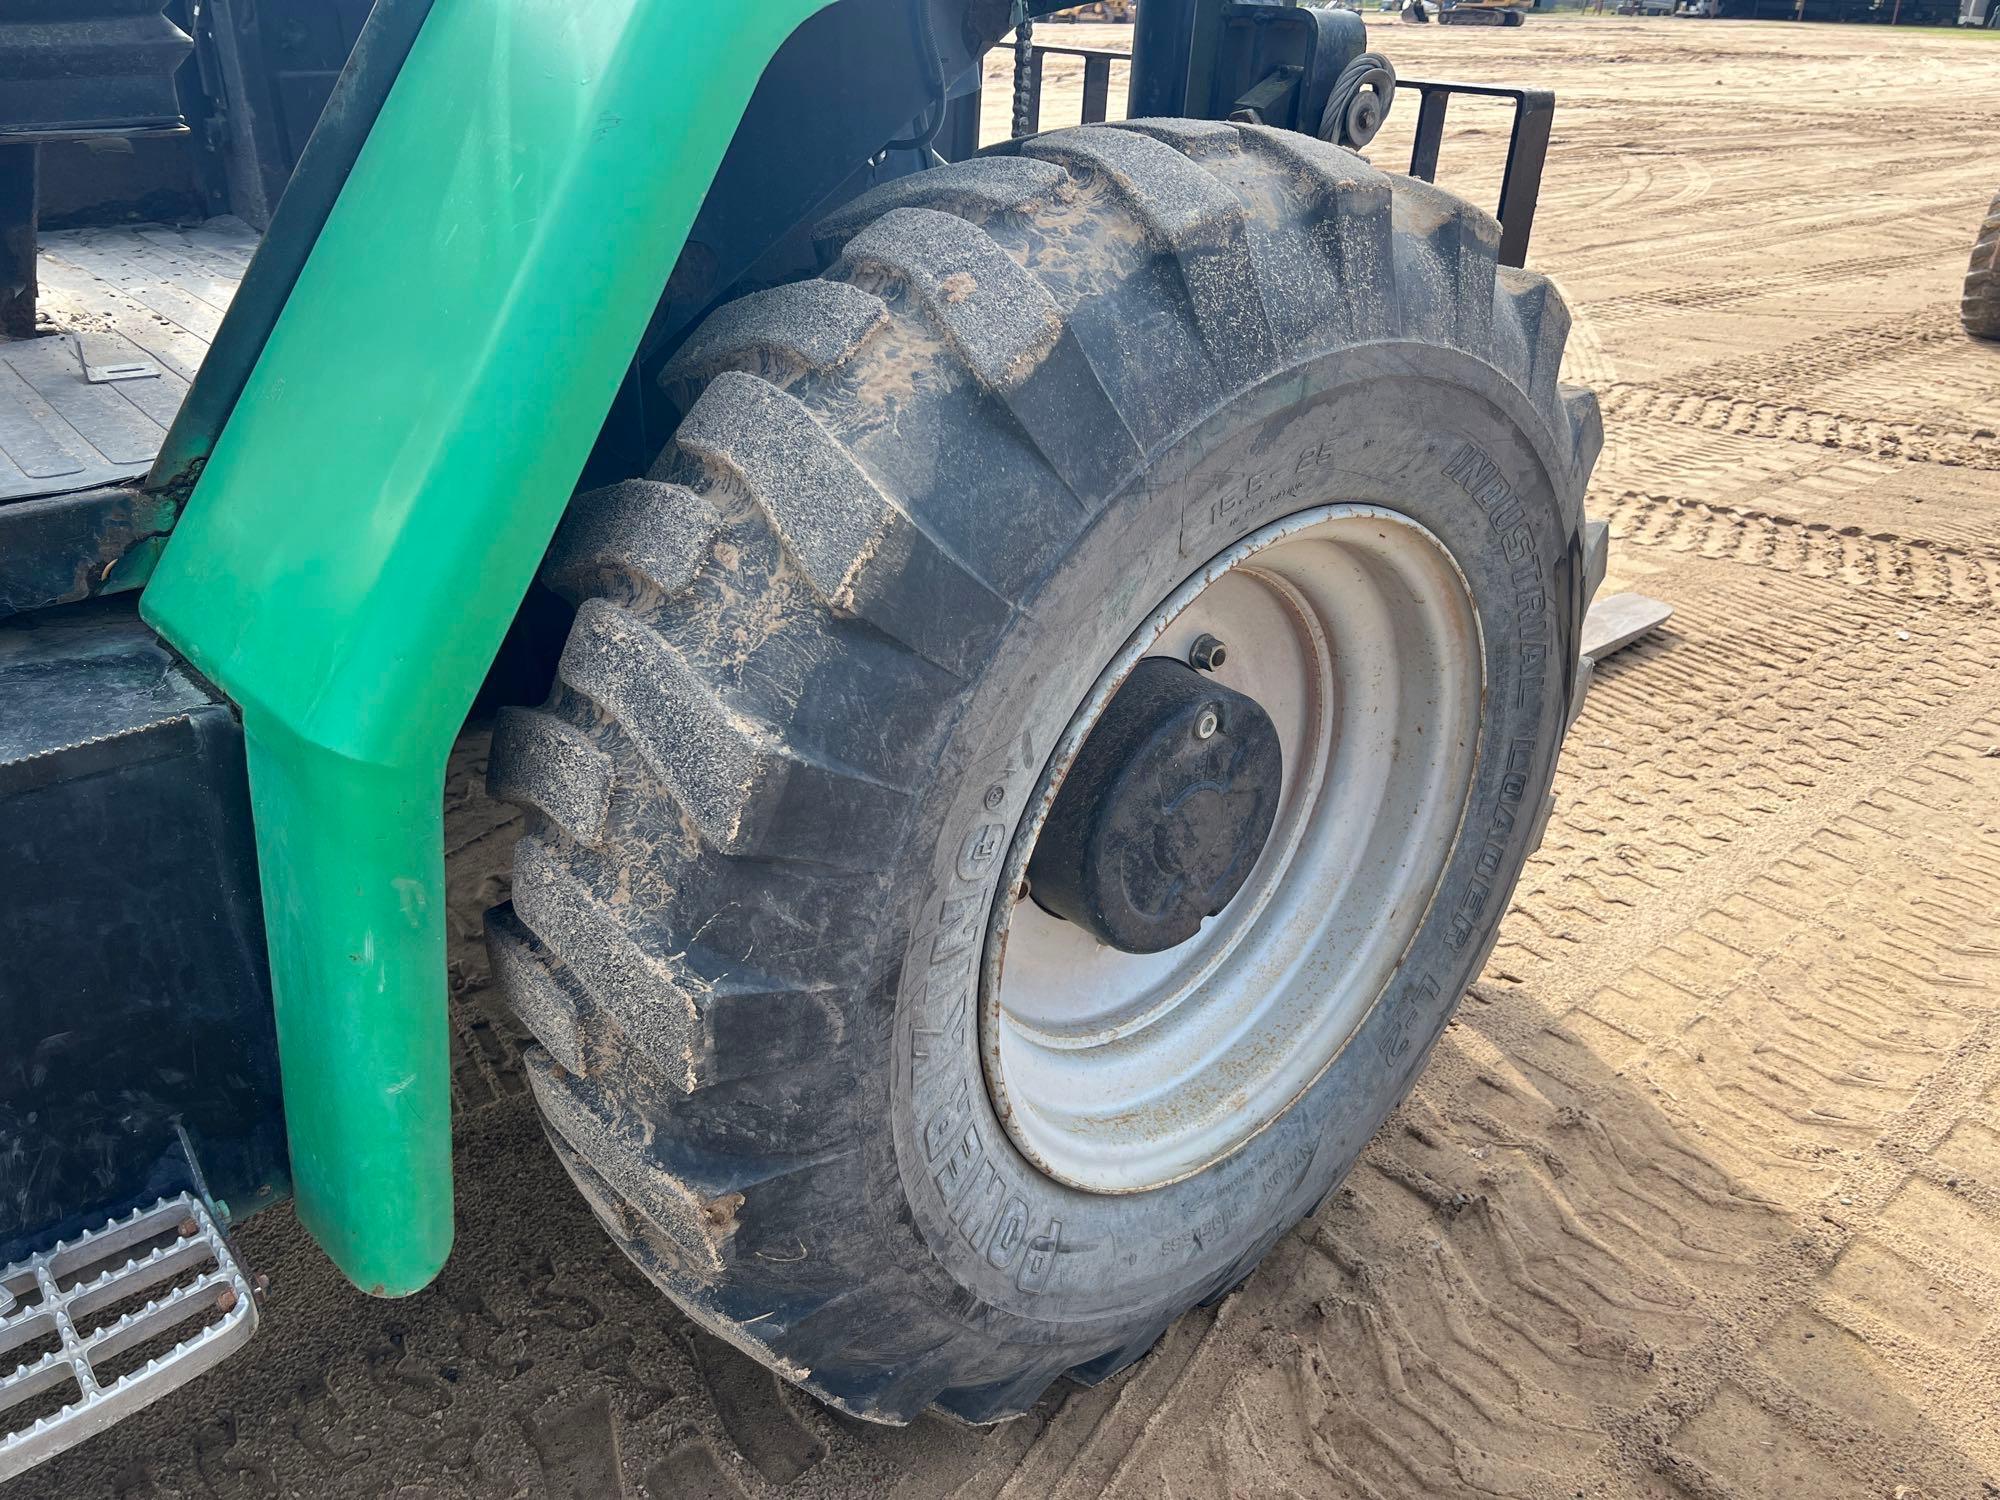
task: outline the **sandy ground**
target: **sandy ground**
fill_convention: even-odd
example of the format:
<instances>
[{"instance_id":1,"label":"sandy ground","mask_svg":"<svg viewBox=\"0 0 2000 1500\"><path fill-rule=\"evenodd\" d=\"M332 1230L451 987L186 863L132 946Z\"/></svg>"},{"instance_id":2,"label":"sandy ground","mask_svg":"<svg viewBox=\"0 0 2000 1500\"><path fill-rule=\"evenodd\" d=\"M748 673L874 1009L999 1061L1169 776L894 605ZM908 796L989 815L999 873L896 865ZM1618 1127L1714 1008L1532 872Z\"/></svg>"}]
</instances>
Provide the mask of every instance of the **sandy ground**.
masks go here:
<instances>
[{"instance_id":1,"label":"sandy ground","mask_svg":"<svg viewBox=\"0 0 2000 1500\"><path fill-rule=\"evenodd\" d=\"M1067 1496L2000 1497L2000 798L2000 349L1964 341L1952 314L1970 233L1995 185L2000 47L1943 35L1771 25L1538 19L1507 33L1376 28L1404 72L1550 83L1562 99L1534 252L1576 309L1570 373L1601 390L1609 436L1590 507L1615 525L1611 586L1638 586L1677 605L1672 627L1602 669L1559 778L1560 809L1490 963L1415 1096L1385 1127L1347 1186L1231 1299L1185 1318L1133 1372L1092 1392L1058 1388L1029 1419L984 1432L930 1420L897 1432L834 1417L688 1326L611 1249L543 1146L516 1067L516 1033L488 1008L476 913L504 890L507 816L476 795L477 743L462 751L450 820L461 1201L458 1252L438 1285L405 1303L371 1302L343 1285L283 1210L249 1224L241 1248L273 1284L253 1351L14 1488L25 1496ZM1447 179L1488 195L1505 122L1467 110L1446 149ZM1046 125L1073 119L1074 96L1051 84Z\"/></svg>"}]
</instances>

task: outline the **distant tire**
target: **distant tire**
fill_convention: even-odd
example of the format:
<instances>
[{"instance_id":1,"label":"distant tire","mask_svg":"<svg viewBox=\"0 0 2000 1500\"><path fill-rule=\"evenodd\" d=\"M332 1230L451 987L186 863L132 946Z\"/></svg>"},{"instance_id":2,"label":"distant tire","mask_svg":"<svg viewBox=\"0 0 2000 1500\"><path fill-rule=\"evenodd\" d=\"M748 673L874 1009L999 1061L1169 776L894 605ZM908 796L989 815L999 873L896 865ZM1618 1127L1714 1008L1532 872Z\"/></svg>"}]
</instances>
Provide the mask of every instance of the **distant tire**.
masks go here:
<instances>
[{"instance_id":1,"label":"distant tire","mask_svg":"<svg viewBox=\"0 0 2000 1500\"><path fill-rule=\"evenodd\" d=\"M1581 690L1576 639L1589 590L1580 502L1601 435L1594 398L1556 383L1569 316L1542 276L1496 267L1497 224L1479 209L1310 138L1253 126L1150 120L1062 131L884 186L821 227L831 270L721 308L665 372L687 415L650 476L578 497L543 572L579 610L548 704L501 717L491 787L527 809L511 900L488 921L496 973L532 1032L531 1084L563 1163L621 1247L697 1321L843 1410L898 1423L934 1404L981 1423L1023 1412L1058 1375L1093 1382L1138 1358L1182 1311L1231 1287L1338 1183L1415 1076L1485 954L1544 819L1559 745ZM1269 710L1291 747L1268 842L1231 867L1248 882L1181 945L1141 958L1085 941L1015 884L1067 758L1139 658L1214 701L1192 733L1235 746L1254 719L1224 687L1299 673L1304 695ZM1137 1055L1171 1069L1150 1013L1062 1031L1064 943L1111 978L1074 987L1083 1006L1222 940L1296 945L1287 975L1243 974L1230 947L1169 1012L1197 1043L1209 1000L1283 1030L1268 1067L1218 1030L1213 1054L1252 1082L1194 1073L1158 1099ZM1192 628L1182 608L1235 609L1239 668L1158 668L1149 646ZM1184 868L1162 773L1159 833L1129 847L1152 874ZM1187 795L1238 794L1236 760ZM1139 1089L1129 1132L1098 1105ZM1321 910L1382 918L1329 936ZM1249 802L1214 826L1241 839Z\"/></svg>"},{"instance_id":2,"label":"distant tire","mask_svg":"<svg viewBox=\"0 0 2000 1500\"><path fill-rule=\"evenodd\" d=\"M1996 196L1976 237L1964 286L1961 310L1963 326L1973 336L1985 339L2000 339L2000 196ZM2000 15L2000 2L1994 6L1994 15Z\"/></svg>"}]
</instances>

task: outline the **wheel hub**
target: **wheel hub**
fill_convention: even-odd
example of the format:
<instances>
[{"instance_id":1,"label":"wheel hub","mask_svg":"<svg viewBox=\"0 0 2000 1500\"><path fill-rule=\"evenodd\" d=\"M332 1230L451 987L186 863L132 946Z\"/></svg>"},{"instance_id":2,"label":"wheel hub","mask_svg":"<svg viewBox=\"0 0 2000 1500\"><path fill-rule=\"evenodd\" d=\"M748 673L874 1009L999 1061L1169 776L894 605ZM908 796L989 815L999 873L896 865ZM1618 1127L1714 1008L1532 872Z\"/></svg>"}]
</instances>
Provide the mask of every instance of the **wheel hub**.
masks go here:
<instances>
[{"instance_id":1,"label":"wheel hub","mask_svg":"<svg viewBox=\"0 0 2000 1500\"><path fill-rule=\"evenodd\" d=\"M1100 943L1134 955L1162 952L1193 938L1204 920L1221 912L1244 884L1273 826L1282 778L1282 750L1271 719L1255 701L1169 658L1139 661L1091 733L1054 804L1027 870L1033 899L1043 910L1084 928Z\"/></svg>"},{"instance_id":2,"label":"wheel hub","mask_svg":"<svg viewBox=\"0 0 2000 1500\"><path fill-rule=\"evenodd\" d=\"M1329 505L1278 521L1202 565L1132 630L1060 735L1010 845L988 926L981 978L980 1047L990 1098L1016 1148L1050 1177L1088 1192L1140 1192L1185 1178L1230 1155L1285 1113L1348 1044L1397 970L1428 911L1458 836L1476 763L1484 679L1480 630L1467 582L1439 540L1407 516L1375 505Z\"/></svg>"}]
</instances>

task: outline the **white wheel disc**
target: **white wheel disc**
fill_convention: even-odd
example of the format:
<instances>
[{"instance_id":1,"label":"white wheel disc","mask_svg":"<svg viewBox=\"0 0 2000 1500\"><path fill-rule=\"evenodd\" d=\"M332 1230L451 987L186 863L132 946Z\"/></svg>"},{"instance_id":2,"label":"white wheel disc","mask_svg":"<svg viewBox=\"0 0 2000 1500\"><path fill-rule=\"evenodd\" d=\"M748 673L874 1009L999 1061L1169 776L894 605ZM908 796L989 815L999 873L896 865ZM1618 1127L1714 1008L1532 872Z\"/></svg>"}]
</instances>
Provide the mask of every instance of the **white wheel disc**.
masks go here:
<instances>
[{"instance_id":1,"label":"white wheel disc","mask_svg":"<svg viewBox=\"0 0 2000 1500\"><path fill-rule=\"evenodd\" d=\"M1063 733L1016 833L985 945L980 1041L992 1103L1018 1149L1053 1179L1106 1194L1140 1191L1185 1178L1233 1152L1283 1113L1343 1049L1388 983L1427 913L1462 820L1476 756L1483 682L1480 630L1466 581L1437 538L1405 516L1373 506L1333 505L1298 514L1248 537L1188 578L1127 640ZM1228 647L1214 680L1257 701L1276 727L1285 763L1275 823L1247 880L1231 902L1179 947L1144 955L1109 947L1025 897L1025 871L1066 771L1126 676L1147 655L1185 659L1204 634Z\"/></svg>"}]
</instances>

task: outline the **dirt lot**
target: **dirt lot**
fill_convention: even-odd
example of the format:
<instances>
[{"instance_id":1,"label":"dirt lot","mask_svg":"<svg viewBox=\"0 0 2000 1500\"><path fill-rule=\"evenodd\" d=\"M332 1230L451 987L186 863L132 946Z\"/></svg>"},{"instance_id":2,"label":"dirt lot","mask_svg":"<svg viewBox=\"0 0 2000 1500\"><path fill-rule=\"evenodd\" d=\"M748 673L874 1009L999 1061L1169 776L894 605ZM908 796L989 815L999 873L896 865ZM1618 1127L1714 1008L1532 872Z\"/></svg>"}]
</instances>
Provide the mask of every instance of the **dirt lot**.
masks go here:
<instances>
[{"instance_id":1,"label":"dirt lot","mask_svg":"<svg viewBox=\"0 0 2000 1500\"><path fill-rule=\"evenodd\" d=\"M1562 99L1534 251L1576 310L1570 374L1599 388L1609 435L1590 507L1615 527L1611 586L1638 586L1678 606L1672 626L1603 669L1560 774L1558 815L1490 962L1414 1099L1385 1127L1347 1186L1231 1299L1185 1318L1139 1367L1096 1391L1057 1389L1032 1417L999 1429L875 1429L827 1413L688 1326L611 1249L540 1141L505 1020L487 1010L476 913L504 889L506 818L457 777L451 826L459 1065L460 1249L438 1285L406 1303L371 1302L343 1285L282 1210L250 1224L241 1246L272 1282L266 1329L248 1355L15 1487L35 1495L1064 1496L2000 1497L2000 359L1959 336L1954 299L1973 224L1999 180L2000 46L1944 35L1754 24L1539 20L1505 33L1376 28L1405 73L1549 83ZM1485 197L1504 123L1466 111L1444 154ZM1045 125L1074 119L1074 97L1051 85Z\"/></svg>"}]
</instances>

